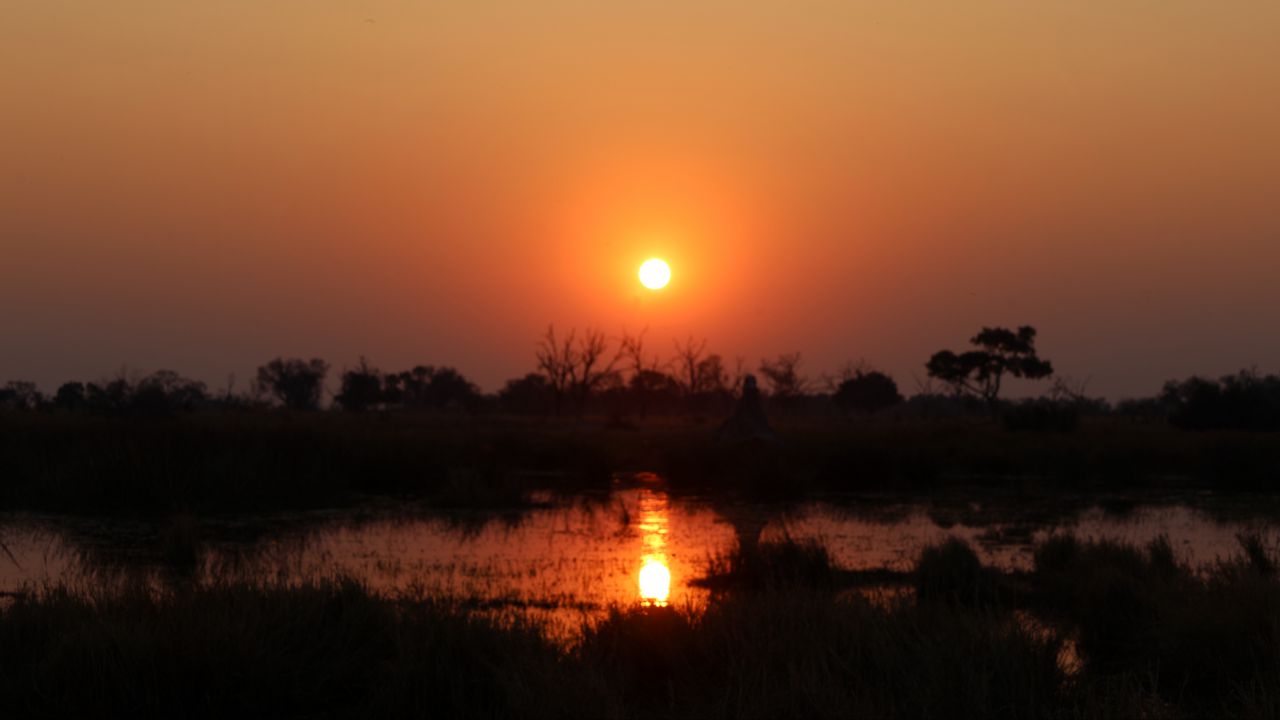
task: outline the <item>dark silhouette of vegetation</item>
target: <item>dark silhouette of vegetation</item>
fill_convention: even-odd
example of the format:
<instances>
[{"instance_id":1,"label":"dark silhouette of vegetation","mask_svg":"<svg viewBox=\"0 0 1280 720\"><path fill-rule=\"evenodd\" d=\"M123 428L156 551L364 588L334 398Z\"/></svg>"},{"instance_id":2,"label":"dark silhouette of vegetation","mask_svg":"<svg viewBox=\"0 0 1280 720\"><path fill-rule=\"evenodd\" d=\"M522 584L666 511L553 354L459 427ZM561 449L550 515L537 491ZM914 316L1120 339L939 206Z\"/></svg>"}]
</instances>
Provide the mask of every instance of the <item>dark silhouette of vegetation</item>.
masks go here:
<instances>
[{"instance_id":1,"label":"dark silhouette of vegetation","mask_svg":"<svg viewBox=\"0 0 1280 720\"><path fill-rule=\"evenodd\" d=\"M383 377L380 371L373 367L362 357L357 367L342 373L340 393L333 398L343 409L353 412L361 412L378 406L387 401L392 387L384 391Z\"/></svg>"},{"instance_id":2,"label":"dark silhouette of vegetation","mask_svg":"<svg viewBox=\"0 0 1280 720\"><path fill-rule=\"evenodd\" d=\"M31 383L10 383L8 387L15 391L15 399L9 403L9 408L22 410L51 409L74 412L86 411L97 415L144 417L163 417L209 407L221 400L210 396L205 383L186 378L172 371L161 370L133 381L122 375L112 380L93 383L68 382L60 385L52 399L46 399ZM4 405L4 393L0 390L0 406Z\"/></svg>"},{"instance_id":3,"label":"dark silhouette of vegetation","mask_svg":"<svg viewBox=\"0 0 1280 720\"><path fill-rule=\"evenodd\" d=\"M539 371L511 381L495 396L485 396L455 368L427 365L385 374L365 360L343 373L333 407L352 412L379 410L379 423L324 412L278 424L259 395L266 392L287 408L318 409L327 363L278 358L259 369L255 396L209 391L204 384L165 370L141 377L124 375L91 383L66 382L51 399L30 382L10 382L0 391L0 452L7 460L7 482L0 484L0 507L150 513L185 509L272 508L334 503L362 493L404 493L444 506L520 505L538 479L552 475L575 488L600 482L614 472L639 469L661 472L682 488L722 487L772 497L797 497L810 490L918 492L926 488L1009 479L1080 491L1176 484L1223 489L1273 490L1280 481L1280 447L1254 430L1277 430L1277 377L1243 373L1214 382L1195 379L1168 384L1162 397L1109 406L1063 378L1043 398L1001 403L1002 424L968 422L991 409L1003 375L1035 376L1050 366L1034 356L1034 330L988 330L974 338L984 359L955 382L977 388L943 396L927 384L904 402L891 378L864 365L846 370L841 383L826 382L829 394L808 392L798 352L763 362L776 404L788 410L775 418L759 391L734 393L721 356L706 353L706 341L676 342L676 358L668 364L646 350L644 333L612 341L599 331L558 336L550 327L538 348ZM840 411L875 412L893 423L831 423ZM1165 416L1178 428L1216 430L1201 437L1177 436L1162 425ZM553 415L570 408L576 414L570 424L520 417ZM740 360L735 376L747 387ZM425 416L451 414L439 424ZM141 430L127 423L145 417Z\"/></svg>"},{"instance_id":4,"label":"dark silhouette of vegetation","mask_svg":"<svg viewBox=\"0 0 1280 720\"><path fill-rule=\"evenodd\" d=\"M800 369L802 355L790 352L761 362L760 368L773 409L784 409L788 417L833 415L835 411L876 414L900 420L940 420L985 414L999 418L1008 431L1074 433L1084 417L1114 416L1154 423L1168 421L1178 428L1206 430L1280 430L1280 378L1245 371L1213 382L1199 378L1167 383L1159 397L1126 399L1113 407L1065 378L1057 378L1046 396L1005 402L1000 397L1004 377L1041 378L1052 372L1052 365L1036 356L1033 327L1017 329L987 328L972 339L980 349L959 354L942 350L928 362L930 381L905 399L893 378L864 364L847 366L837 381L825 377L826 393L816 392ZM396 410L495 412L522 415L562 415L568 409L578 417L606 417L615 428L629 426L624 418L687 416L701 422L723 418L732 411L743 374L741 357L735 373L730 373L720 355L706 352L706 340L675 342L675 355L667 361L646 351L645 334L620 336L615 342L599 330L571 331L562 338L550 327L536 348L537 371L511 380L497 393L487 396L468 378L452 367L420 365L403 372L383 373L365 360L342 373L333 406L349 411ZM164 416L211 408L246 410L264 407L263 394L289 409L320 409L328 366L324 360L277 359L259 368L252 395L235 395L232 382L223 392L211 393L205 385L165 370L140 378L121 375L94 383L66 382L49 398L30 382L12 381L0 389L0 410L26 412L52 409L115 416ZM934 391L933 380L942 381L952 392L947 395Z\"/></svg>"},{"instance_id":5,"label":"dark silhouette of vegetation","mask_svg":"<svg viewBox=\"0 0 1280 720\"><path fill-rule=\"evenodd\" d=\"M392 402L409 409L457 410L474 408L480 401L480 392L474 384L454 368L418 365L411 370L387 377L387 386L394 389Z\"/></svg>"},{"instance_id":6,"label":"dark silhouette of vegetation","mask_svg":"<svg viewBox=\"0 0 1280 720\"><path fill-rule=\"evenodd\" d=\"M172 371L162 370L143 378L134 386L131 399L132 409L139 414L150 415L166 415L181 411L191 411L205 403L210 398L206 386L203 382L187 379Z\"/></svg>"},{"instance_id":7,"label":"dark silhouette of vegetation","mask_svg":"<svg viewBox=\"0 0 1280 720\"><path fill-rule=\"evenodd\" d=\"M921 600L941 601L955 605L973 607L984 607L999 601L998 573L983 566L973 549L965 542L956 538L950 538L941 544L928 546L920 554L914 574L914 582L917 595Z\"/></svg>"},{"instance_id":8,"label":"dark silhouette of vegetation","mask_svg":"<svg viewBox=\"0 0 1280 720\"><path fill-rule=\"evenodd\" d=\"M86 389L86 398L87 406L98 414L109 415L123 415L128 414L131 404L133 389L133 384L126 378L122 376L100 383L89 383Z\"/></svg>"},{"instance_id":9,"label":"dark silhouette of vegetation","mask_svg":"<svg viewBox=\"0 0 1280 720\"><path fill-rule=\"evenodd\" d=\"M1016 332L1003 328L985 328L969 341L979 349L960 353L944 350L934 354L926 365L929 377L935 378L950 386L957 395L966 394L981 398L994 415L998 407L999 396L1005 375L1018 378L1037 379L1047 377L1053 373L1053 365L1037 356L1034 346L1036 331L1032 326L1021 326Z\"/></svg>"},{"instance_id":10,"label":"dark silhouette of vegetation","mask_svg":"<svg viewBox=\"0 0 1280 720\"><path fill-rule=\"evenodd\" d=\"M706 355L707 340L695 341L691 335L683 342L675 341L675 356L674 363L677 369L675 375L684 392L689 396L724 386L723 370L719 366L719 359L717 355L714 370L711 366L703 364L710 358ZM712 376L704 374L706 370L711 370Z\"/></svg>"},{"instance_id":11,"label":"dark silhouette of vegetation","mask_svg":"<svg viewBox=\"0 0 1280 720\"><path fill-rule=\"evenodd\" d=\"M23 411L36 409L43 401L43 397L34 383L26 381L10 381L4 387L0 388L0 408Z\"/></svg>"},{"instance_id":12,"label":"dark silhouette of vegetation","mask_svg":"<svg viewBox=\"0 0 1280 720\"><path fill-rule=\"evenodd\" d=\"M153 422L140 422L127 406L121 412L0 412L0 457L5 458L0 509L35 509L97 514L166 514L180 508L198 512L333 506L371 495L413 496L430 504L464 496L468 505L512 506L511 482L526 491L548 487L607 489L612 472L637 468L662 473L675 488L798 497L810 491L916 493L1010 481L1046 492L1095 493L1127 488L1187 486L1209 489L1275 490L1280 447L1271 435L1240 431L1190 433L1117 418L1084 418L1075 433L1008 434L1000 425L947 418L837 424L819 415L771 419L769 431L779 442L752 443L718 442L712 425L661 421L618 432L605 422L563 423L484 413L395 412L376 423L354 413L338 412L285 416L210 399L205 409Z\"/></svg>"},{"instance_id":13,"label":"dark silhouette of vegetation","mask_svg":"<svg viewBox=\"0 0 1280 720\"><path fill-rule=\"evenodd\" d=\"M83 383L74 381L65 383L58 387L54 399L55 406L60 409L74 411L82 409L86 403L86 390Z\"/></svg>"},{"instance_id":14,"label":"dark silhouette of vegetation","mask_svg":"<svg viewBox=\"0 0 1280 720\"><path fill-rule=\"evenodd\" d=\"M1162 537L1142 548L1108 541L1082 542L1069 535L1045 541L1036 551L1034 579L1045 614L1077 632L1088 680L1111 683L1122 677L1141 684L1155 697L1179 707L1189 716L1268 715L1280 700L1276 695L1280 666L1280 584L1274 576L1274 560L1256 537L1242 536L1243 557L1217 563L1199 573L1179 563L1168 540Z\"/></svg>"},{"instance_id":15,"label":"dark silhouette of vegetation","mask_svg":"<svg viewBox=\"0 0 1280 720\"><path fill-rule=\"evenodd\" d=\"M561 414L566 398L574 403L577 412L582 413L591 394L614 377L614 367L618 360L618 354L606 359L609 343L604 333L600 330L589 328L580 335L573 329L562 339L558 339L553 327L548 327L546 334L539 342L536 354L538 368L545 376L553 394L553 408L556 415Z\"/></svg>"},{"instance_id":16,"label":"dark silhouette of vegetation","mask_svg":"<svg viewBox=\"0 0 1280 720\"><path fill-rule=\"evenodd\" d=\"M530 373L521 378L509 380L498 394L499 405L504 411L520 414L531 414L544 415L552 413L555 409L556 395L545 375L537 373Z\"/></svg>"},{"instance_id":17,"label":"dark silhouette of vegetation","mask_svg":"<svg viewBox=\"0 0 1280 720\"><path fill-rule=\"evenodd\" d=\"M319 406L325 377L329 366L325 361L317 358L309 361L278 358L258 368L256 386L260 392L268 393L288 409L302 411L317 410Z\"/></svg>"},{"instance_id":18,"label":"dark silhouette of vegetation","mask_svg":"<svg viewBox=\"0 0 1280 720\"><path fill-rule=\"evenodd\" d=\"M808 388L808 379L800 372L801 352L780 354L773 361L762 359L758 371L764 376L771 399L783 403L794 402L803 396Z\"/></svg>"},{"instance_id":19,"label":"dark silhouette of vegetation","mask_svg":"<svg viewBox=\"0 0 1280 720\"><path fill-rule=\"evenodd\" d=\"M0 613L0 691L14 716L320 716L573 717L835 717L895 715L962 718L1021 717L1042 713L1071 699L1055 663L1055 645L1019 629L1015 623L961 613L942 606L905 603L883 608L825 593L772 593L725 599L698 613L670 608L617 608L603 621L584 629L582 641L567 653L530 625L486 618L429 597L405 604L383 599L348 581L291 587L221 584L158 597L137 586L87 597L64 589L21 599Z\"/></svg>"},{"instance_id":20,"label":"dark silhouette of vegetation","mask_svg":"<svg viewBox=\"0 0 1280 720\"><path fill-rule=\"evenodd\" d=\"M140 580L87 591L58 587L16 596L0 608L0 697L14 717L95 715L218 716L243 714L348 716L841 717L1071 718L1076 717L1268 717L1280 703L1280 589L1273 556L1257 536L1242 536L1243 554L1197 570L1178 562L1167 539L1141 546L1056 536L1036 546L1032 572L1000 574L979 564L969 546L955 540L922 552L912 576L917 590L871 603L860 594L831 591L841 572L816 545L791 541L761 546L760 553L711 563L741 580L717 586L706 608L616 607L581 629L580 640L565 648L527 621L475 611L467 605L430 597L383 598L348 580L259 585L222 579L161 593Z\"/></svg>"},{"instance_id":21,"label":"dark silhouette of vegetation","mask_svg":"<svg viewBox=\"0 0 1280 720\"><path fill-rule=\"evenodd\" d=\"M1261 376L1253 372L1243 371L1214 381L1196 377L1180 382L1170 382L1166 384L1159 400L1168 413L1170 422L1177 427L1192 430L1223 430L1280 431L1280 377L1272 375Z\"/></svg>"},{"instance_id":22,"label":"dark silhouette of vegetation","mask_svg":"<svg viewBox=\"0 0 1280 720\"><path fill-rule=\"evenodd\" d=\"M1009 404L1002 410L1001 419L1005 429L1016 432L1072 432L1078 428L1080 420L1080 411L1076 405L1047 398L1037 398Z\"/></svg>"},{"instance_id":23,"label":"dark silhouette of vegetation","mask_svg":"<svg viewBox=\"0 0 1280 720\"><path fill-rule=\"evenodd\" d=\"M868 371L856 370L854 375L840 382L832 398L835 403L844 410L866 413L875 413L902 403L904 399L900 393L897 384L889 375L873 370Z\"/></svg>"},{"instance_id":24,"label":"dark silhouette of vegetation","mask_svg":"<svg viewBox=\"0 0 1280 720\"><path fill-rule=\"evenodd\" d=\"M732 552L711 559L707 576L700 584L719 592L779 592L799 589L836 590L839 572L824 545L812 540L801 541L786 537L779 541L736 546Z\"/></svg>"}]
</instances>

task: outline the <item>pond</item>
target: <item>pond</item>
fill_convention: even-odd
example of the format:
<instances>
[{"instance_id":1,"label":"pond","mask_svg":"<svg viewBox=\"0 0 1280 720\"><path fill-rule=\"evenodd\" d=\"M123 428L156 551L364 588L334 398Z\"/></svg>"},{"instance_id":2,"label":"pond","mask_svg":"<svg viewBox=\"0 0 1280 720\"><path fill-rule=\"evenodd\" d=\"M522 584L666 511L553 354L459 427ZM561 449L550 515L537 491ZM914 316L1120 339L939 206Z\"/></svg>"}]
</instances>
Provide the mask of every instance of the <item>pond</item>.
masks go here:
<instances>
[{"instance_id":1,"label":"pond","mask_svg":"<svg viewBox=\"0 0 1280 720\"><path fill-rule=\"evenodd\" d=\"M697 585L714 557L731 551L739 542L787 537L820 541L841 569L909 571L921 548L954 535L970 542L985 562L1010 571L1031 569L1033 544L1053 533L1072 532L1083 538L1108 538L1143 543L1165 534L1181 559L1196 567L1238 554L1237 533L1258 531L1273 548L1278 538L1267 503L1210 497L1040 498L973 493L926 500L883 497L821 497L798 502L774 503L671 493L657 475L641 474L616 477L611 493L568 497L545 495L539 507L512 515L466 512L445 515L376 505L334 511L200 520L196 568L180 573L165 562L167 528L144 522L11 514L0 518L0 593L37 592L56 583L89 589L124 573L158 584L234 578L288 583L342 576L354 578L386 596L432 596L465 603L484 612L517 615L543 623L553 635L570 636L614 605L665 604L700 607L709 593Z\"/></svg>"}]
</instances>

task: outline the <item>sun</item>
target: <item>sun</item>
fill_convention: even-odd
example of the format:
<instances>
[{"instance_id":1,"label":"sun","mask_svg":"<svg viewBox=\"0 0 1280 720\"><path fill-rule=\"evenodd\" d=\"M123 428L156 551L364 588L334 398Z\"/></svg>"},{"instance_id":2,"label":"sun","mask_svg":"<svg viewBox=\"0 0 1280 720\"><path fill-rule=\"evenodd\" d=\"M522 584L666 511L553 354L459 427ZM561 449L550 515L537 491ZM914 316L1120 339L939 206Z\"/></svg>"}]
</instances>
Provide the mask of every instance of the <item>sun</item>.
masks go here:
<instances>
[{"instance_id":1,"label":"sun","mask_svg":"<svg viewBox=\"0 0 1280 720\"><path fill-rule=\"evenodd\" d=\"M642 285L651 290L660 290L669 283L671 276L671 271L669 266L663 259L652 258L645 261L639 268L639 278Z\"/></svg>"}]
</instances>

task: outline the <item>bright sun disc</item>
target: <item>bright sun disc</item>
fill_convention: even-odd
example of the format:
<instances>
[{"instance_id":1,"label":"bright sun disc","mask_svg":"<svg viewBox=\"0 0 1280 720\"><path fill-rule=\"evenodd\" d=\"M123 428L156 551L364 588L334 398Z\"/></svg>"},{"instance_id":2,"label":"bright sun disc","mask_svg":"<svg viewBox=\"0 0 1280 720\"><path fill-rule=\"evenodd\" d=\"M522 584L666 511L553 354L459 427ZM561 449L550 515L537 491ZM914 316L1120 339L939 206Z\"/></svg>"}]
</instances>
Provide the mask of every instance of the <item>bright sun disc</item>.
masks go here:
<instances>
[{"instance_id":1,"label":"bright sun disc","mask_svg":"<svg viewBox=\"0 0 1280 720\"><path fill-rule=\"evenodd\" d=\"M671 270L667 263L660 259L654 258L645 261L639 268L639 278L642 285L651 290L657 290L666 286L670 282Z\"/></svg>"}]
</instances>

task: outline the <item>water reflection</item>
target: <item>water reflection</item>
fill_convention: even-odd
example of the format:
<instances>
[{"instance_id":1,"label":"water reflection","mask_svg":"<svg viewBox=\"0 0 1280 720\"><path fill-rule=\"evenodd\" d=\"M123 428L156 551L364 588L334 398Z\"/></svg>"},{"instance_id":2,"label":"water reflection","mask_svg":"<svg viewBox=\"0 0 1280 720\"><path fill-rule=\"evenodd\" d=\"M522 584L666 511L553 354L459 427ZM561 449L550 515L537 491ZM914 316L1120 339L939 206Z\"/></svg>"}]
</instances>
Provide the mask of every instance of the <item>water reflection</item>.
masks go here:
<instances>
[{"instance_id":1,"label":"water reflection","mask_svg":"<svg viewBox=\"0 0 1280 720\"><path fill-rule=\"evenodd\" d=\"M667 605L670 593L671 575L666 551L669 517L669 499L666 493L645 489L640 491L639 505L640 515L638 526L643 538L643 552L638 578L640 600L647 605L662 606Z\"/></svg>"},{"instance_id":2,"label":"water reflection","mask_svg":"<svg viewBox=\"0 0 1280 720\"><path fill-rule=\"evenodd\" d=\"M660 558L647 558L639 573L639 586L641 600L645 605L666 606L669 595L671 576L668 568Z\"/></svg>"},{"instance_id":3,"label":"water reflection","mask_svg":"<svg viewBox=\"0 0 1280 720\"><path fill-rule=\"evenodd\" d=\"M620 482L610 497L549 506L527 513L521 523L475 522L460 533L458 520L404 513L376 514L367 509L326 514L327 521L310 520L305 531L277 516L202 519L199 561L183 582L208 582L227 579L297 582L341 576L354 578L379 594L395 598L423 594L546 623L553 634L571 638L585 620L602 618L609 607L642 604L700 607L710 599L710 591L691 583L707 573L710 559L739 545L785 537L820 540L843 570L908 572L922 546L954 535L974 544L983 561L1009 571L1030 569L1032 545L1053 532L1073 532L1084 538L1111 538L1142 545L1161 533L1167 535L1180 559L1196 565L1239 554L1236 532L1255 529L1275 543L1274 511L1258 512L1255 502L1237 502L1236 515L1207 513L1188 504L1143 505L1119 516L1091 506L1046 515L1057 503L961 504L949 510L925 503L803 502L779 512L779 505L668 495L660 478ZM164 555L156 528L121 520L0 515L0 596L60 583L101 588L112 565L163 573Z\"/></svg>"}]
</instances>

